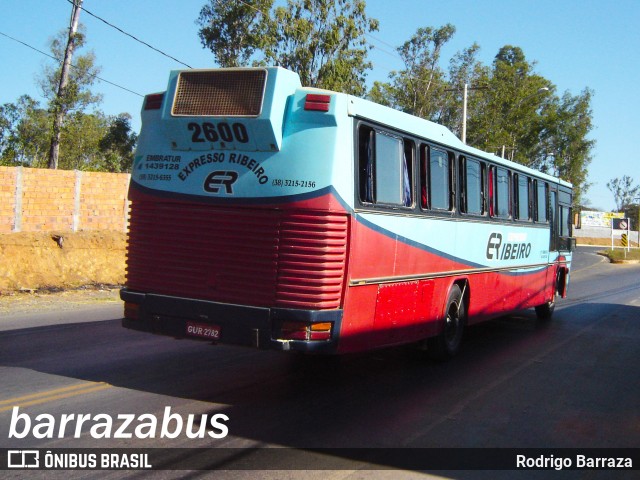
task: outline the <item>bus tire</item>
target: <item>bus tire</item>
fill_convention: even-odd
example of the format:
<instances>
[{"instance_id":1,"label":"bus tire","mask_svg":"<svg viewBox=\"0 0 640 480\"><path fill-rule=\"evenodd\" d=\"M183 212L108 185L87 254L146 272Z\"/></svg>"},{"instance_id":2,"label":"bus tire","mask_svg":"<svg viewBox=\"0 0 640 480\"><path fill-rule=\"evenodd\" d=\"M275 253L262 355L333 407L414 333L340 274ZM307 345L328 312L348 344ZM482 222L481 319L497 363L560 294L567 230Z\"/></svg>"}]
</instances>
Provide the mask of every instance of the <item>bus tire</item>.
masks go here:
<instances>
[{"instance_id":1,"label":"bus tire","mask_svg":"<svg viewBox=\"0 0 640 480\"><path fill-rule=\"evenodd\" d=\"M466 307L462 293L458 285L454 283L448 297L445 314L443 330L439 335L428 339L427 348L428 355L433 359L440 361L444 361L449 359L456 355L460 349L466 317Z\"/></svg>"},{"instance_id":2,"label":"bus tire","mask_svg":"<svg viewBox=\"0 0 640 480\"><path fill-rule=\"evenodd\" d=\"M551 301L544 304L535 307L535 310L538 320L547 321L551 319L555 308L555 302Z\"/></svg>"}]
</instances>

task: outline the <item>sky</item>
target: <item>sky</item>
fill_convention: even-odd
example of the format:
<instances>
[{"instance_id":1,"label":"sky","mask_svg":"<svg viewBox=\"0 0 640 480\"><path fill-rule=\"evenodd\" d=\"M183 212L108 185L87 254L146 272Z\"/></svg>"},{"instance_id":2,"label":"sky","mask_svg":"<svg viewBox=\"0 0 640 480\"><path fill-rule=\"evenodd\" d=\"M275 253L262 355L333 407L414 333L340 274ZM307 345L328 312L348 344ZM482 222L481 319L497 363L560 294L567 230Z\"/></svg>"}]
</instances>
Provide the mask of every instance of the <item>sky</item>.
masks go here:
<instances>
[{"instance_id":1,"label":"sky","mask_svg":"<svg viewBox=\"0 0 640 480\"><path fill-rule=\"evenodd\" d=\"M536 62L535 72L555 84L559 95L565 92L578 96L586 87L594 91L592 103L594 129L589 137L596 141L587 179L592 185L584 196L589 206L605 210L614 210L614 197L605 185L610 179L632 176L635 185L640 184L640 157L634 145L639 133L640 41L640 0L477 0L367 0L367 15L380 21L379 31L367 36L373 68L368 75L368 82L387 81L390 71L403 69L395 49L410 38L421 27L439 27L451 22L456 28L456 35L442 50L443 68L453 55L476 42L481 46L479 59L488 66L503 45L520 46L529 62ZM114 84L99 81L92 90L103 95L101 110L110 116L128 111L133 117L132 127L140 129L140 110L143 95L165 90L169 71L186 67L123 34L85 12L81 12L80 20L86 27L87 47L79 53L93 50L101 70L100 77ZM52 36L69 26L71 7L69 0L0 0L0 105L17 100L23 93L42 100L36 79L53 60L5 35L48 53ZM214 56L200 44L196 20L206 0L84 0L83 8L193 68L215 68Z\"/></svg>"}]
</instances>

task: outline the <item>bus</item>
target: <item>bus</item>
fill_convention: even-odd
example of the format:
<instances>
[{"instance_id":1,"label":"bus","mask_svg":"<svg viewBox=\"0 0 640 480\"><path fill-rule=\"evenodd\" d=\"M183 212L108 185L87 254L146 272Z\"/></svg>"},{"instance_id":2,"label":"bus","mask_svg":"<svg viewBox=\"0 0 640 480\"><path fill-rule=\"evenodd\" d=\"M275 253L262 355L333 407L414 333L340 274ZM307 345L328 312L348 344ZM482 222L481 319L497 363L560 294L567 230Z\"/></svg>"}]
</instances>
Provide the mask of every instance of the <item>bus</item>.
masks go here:
<instances>
[{"instance_id":1,"label":"bus","mask_svg":"<svg viewBox=\"0 0 640 480\"><path fill-rule=\"evenodd\" d=\"M444 126L347 94L302 87L297 73L278 67L171 71L166 91L145 96L142 111L142 126L135 155L129 192L130 207L126 281L121 293L126 328L168 336L265 349L337 355L411 343L422 345L435 357L447 359L457 353L466 326L532 307L541 319L551 318L557 297L566 297L574 242L571 222L572 184L466 145Z\"/></svg>"}]
</instances>

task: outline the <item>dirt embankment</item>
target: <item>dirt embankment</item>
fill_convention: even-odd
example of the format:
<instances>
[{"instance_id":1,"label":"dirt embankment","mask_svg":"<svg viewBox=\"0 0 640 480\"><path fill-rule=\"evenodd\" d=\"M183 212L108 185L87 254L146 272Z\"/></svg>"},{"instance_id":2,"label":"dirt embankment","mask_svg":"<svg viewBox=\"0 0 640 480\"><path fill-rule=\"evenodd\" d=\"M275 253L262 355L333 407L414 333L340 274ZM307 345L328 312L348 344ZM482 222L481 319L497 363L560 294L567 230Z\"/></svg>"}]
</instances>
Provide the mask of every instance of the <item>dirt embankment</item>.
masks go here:
<instances>
[{"instance_id":1,"label":"dirt embankment","mask_svg":"<svg viewBox=\"0 0 640 480\"><path fill-rule=\"evenodd\" d=\"M103 231L95 232L78 232L18 233L0 234L0 296L20 292L57 291L74 289L89 286L115 286L124 284L125 274L125 260L126 236L125 232ZM578 238L578 244L610 246L610 239Z\"/></svg>"},{"instance_id":2,"label":"dirt embankment","mask_svg":"<svg viewBox=\"0 0 640 480\"><path fill-rule=\"evenodd\" d=\"M81 232L13 233L0 235L0 296L17 292L29 292L45 290L54 291L77 288L89 285L119 285L124 283L126 235L124 232L99 231L95 232Z\"/></svg>"},{"instance_id":3,"label":"dirt embankment","mask_svg":"<svg viewBox=\"0 0 640 480\"><path fill-rule=\"evenodd\" d=\"M602 246L605 248L611 248L611 242L610 238L594 238L578 237L577 240L578 245ZM618 247L622 247L622 242L620 238L616 238L614 241L614 245ZM629 240L629 246L633 247L637 247L638 245L637 241L633 240Z\"/></svg>"}]
</instances>

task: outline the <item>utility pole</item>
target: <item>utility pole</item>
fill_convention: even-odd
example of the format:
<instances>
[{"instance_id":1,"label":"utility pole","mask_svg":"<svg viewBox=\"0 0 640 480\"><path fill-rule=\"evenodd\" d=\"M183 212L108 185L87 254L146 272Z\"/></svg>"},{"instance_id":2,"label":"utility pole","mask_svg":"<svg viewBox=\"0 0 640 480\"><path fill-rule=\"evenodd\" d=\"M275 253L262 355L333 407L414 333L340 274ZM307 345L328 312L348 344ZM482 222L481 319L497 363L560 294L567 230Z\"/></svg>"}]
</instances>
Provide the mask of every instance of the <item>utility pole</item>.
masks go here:
<instances>
[{"instance_id":1,"label":"utility pole","mask_svg":"<svg viewBox=\"0 0 640 480\"><path fill-rule=\"evenodd\" d=\"M487 90L490 88L487 86L469 86L466 82L462 89L458 87L443 90L446 92L459 92L461 89L463 92L463 101L462 122L461 137L461 141L466 144L467 122L467 118L468 90Z\"/></svg>"},{"instance_id":2,"label":"utility pole","mask_svg":"<svg viewBox=\"0 0 640 480\"><path fill-rule=\"evenodd\" d=\"M467 112L468 90L468 84L466 83L464 84L463 99L463 108L462 119L463 117L462 126L462 131L461 140L465 145L466 143L467 118Z\"/></svg>"},{"instance_id":3,"label":"utility pole","mask_svg":"<svg viewBox=\"0 0 640 480\"><path fill-rule=\"evenodd\" d=\"M68 82L69 70L72 61L73 53L75 47L76 33L78 25L80 12L83 0L74 0L73 4L69 31L69 35L62 66L60 80L55 103L54 122L49 154L49 169L58 169L58 163L61 129L65 114L62 104L65 94L66 87Z\"/></svg>"}]
</instances>

